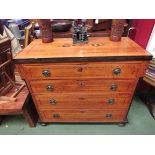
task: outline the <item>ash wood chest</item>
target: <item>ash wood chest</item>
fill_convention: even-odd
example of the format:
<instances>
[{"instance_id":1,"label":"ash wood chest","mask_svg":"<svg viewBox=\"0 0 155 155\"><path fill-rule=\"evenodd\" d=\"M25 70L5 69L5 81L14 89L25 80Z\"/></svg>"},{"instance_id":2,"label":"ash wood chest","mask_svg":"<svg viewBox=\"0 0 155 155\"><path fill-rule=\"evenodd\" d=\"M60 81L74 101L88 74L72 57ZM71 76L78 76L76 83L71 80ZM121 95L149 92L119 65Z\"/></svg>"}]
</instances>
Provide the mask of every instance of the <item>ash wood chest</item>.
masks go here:
<instances>
[{"instance_id":1,"label":"ash wood chest","mask_svg":"<svg viewBox=\"0 0 155 155\"><path fill-rule=\"evenodd\" d=\"M40 121L45 123L52 122L93 122L98 123L102 122L113 123L123 123L127 122L127 116L132 100L133 95L139 78L143 76L150 60L152 56L133 41L124 37L121 42L113 42L108 39L110 38L102 38L100 37L96 38L89 38L89 44L82 44L72 45L72 39L66 38L56 39L51 43L42 43L40 39L33 41L31 44L18 54L14 60L19 70L22 77L26 82L33 99L38 112L39 113Z\"/></svg>"}]
</instances>

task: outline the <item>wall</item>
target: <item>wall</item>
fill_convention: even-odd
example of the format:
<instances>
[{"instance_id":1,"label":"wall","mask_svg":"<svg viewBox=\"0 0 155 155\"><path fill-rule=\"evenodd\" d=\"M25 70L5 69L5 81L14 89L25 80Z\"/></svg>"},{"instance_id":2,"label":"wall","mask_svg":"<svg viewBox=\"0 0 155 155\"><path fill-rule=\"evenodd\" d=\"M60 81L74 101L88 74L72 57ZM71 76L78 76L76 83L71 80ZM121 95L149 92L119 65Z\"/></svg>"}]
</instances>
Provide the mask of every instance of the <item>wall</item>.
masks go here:
<instances>
[{"instance_id":1,"label":"wall","mask_svg":"<svg viewBox=\"0 0 155 155\"><path fill-rule=\"evenodd\" d=\"M131 26L135 28L135 33L132 33L128 36L131 38L140 45L144 48L146 48L151 34L153 27L155 23L155 19L134 19L132 22Z\"/></svg>"}]
</instances>

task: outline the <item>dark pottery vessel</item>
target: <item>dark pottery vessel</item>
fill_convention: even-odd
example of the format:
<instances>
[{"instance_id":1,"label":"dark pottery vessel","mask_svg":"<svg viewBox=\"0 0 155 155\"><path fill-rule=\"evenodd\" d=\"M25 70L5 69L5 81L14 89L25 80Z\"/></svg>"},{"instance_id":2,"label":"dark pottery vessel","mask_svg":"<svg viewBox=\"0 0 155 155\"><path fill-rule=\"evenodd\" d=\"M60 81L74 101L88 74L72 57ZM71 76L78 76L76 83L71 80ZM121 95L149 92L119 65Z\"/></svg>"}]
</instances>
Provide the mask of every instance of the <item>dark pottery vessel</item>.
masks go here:
<instances>
[{"instance_id":1,"label":"dark pottery vessel","mask_svg":"<svg viewBox=\"0 0 155 155\"><path fill-rule=\"evenodd\" d=\"M67 20L63 19L65 20L53 20L51 21L52 27L52 31L55 32L65 32L69 31L72 25L72 20Z\"/></svg>"}]
</instances>

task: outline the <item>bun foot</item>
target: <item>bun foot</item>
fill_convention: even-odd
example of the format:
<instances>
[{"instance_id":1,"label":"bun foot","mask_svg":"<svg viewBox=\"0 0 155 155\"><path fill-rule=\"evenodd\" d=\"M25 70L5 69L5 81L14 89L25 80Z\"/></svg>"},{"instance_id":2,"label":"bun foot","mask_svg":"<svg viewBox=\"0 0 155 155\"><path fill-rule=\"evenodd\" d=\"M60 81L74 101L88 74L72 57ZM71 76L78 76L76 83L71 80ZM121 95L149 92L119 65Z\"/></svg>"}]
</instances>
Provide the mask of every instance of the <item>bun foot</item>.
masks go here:
<instances>
[{"instance_id":1,"label":"bun foot","mask_svg":"<svg viewBox=\"0 0 155 155\"><path fill-rule=\"evenodd\" d=\"M47 123L40 122L39 124L42 126L47 126Z\"/></svg>"},{"instance_id":2,"label":"bun foot","mask_svg":"<svg viewBox=\"0 0 155 155\"><path fill-rule=\"evenodd\" d=\"M0 126L2 123L2 116L0 116Z\"/></svg>"},{"instance_id":3,"label":"bun foot","mask_svg":"<svg viewBox=\"0 0 155 155\"><path fill-rule=\"evenodd\" d=\"M126 125L126 123L119 123L119 125L118 123L119 127L125 127Z\"/></svg>"}]
</instances>

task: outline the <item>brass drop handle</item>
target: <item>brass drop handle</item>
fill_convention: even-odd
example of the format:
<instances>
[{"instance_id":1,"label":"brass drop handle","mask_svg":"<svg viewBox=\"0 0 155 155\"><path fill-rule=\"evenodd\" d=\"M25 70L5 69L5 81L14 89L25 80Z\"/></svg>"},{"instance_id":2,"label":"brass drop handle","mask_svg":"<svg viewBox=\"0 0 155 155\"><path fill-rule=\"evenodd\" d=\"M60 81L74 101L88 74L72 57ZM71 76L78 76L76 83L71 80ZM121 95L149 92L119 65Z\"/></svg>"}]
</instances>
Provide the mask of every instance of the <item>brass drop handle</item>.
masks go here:
<instances>
[{"instance_id":1,"label":"brass drop handle","mask_svg":"<svg viewBox=\"0 0 155 155\"><path fill-rule=\"evenodd\" d=\"M113 104L115 103L115 99L112 98L108 100L108 104L112 105Z\"/></svg>"},{"instance_id":2,"label":"brass drop handle","mask_svg":"<svg viewBox=\"0 0 155 155\"><path fill-rule=\"evenodd\" d=\"M106 118L112 118L112 114L106 114Z\"/></svg>"},{"instance_id":3,"label":"brass drop handle","mask_svg":"<svg viewBox=\"0 0 155 155\"><path fill-rule=\"evenodd\" d=\"M60 118L60 114L53 114L53 118Z\"/></svg>"},{"instance_id":4,"label":"brass drop handle","mask_svg":"<svg viewBox=\"0 0 155 155\"><path fill-rule=\"evenodd\" d=\"M54 105L58 102L54 99L50 99L49 102L50 104Z\"/></svg>"},{"instance_id":5,"label":"brass drop handle","mask_svg":"<svg viewBox=\"0 0 155 155\"><path fill-rule=\"evenodd\" d=\"M117 67L119 68L115 68L113 71L114 76L115 75L119 75L121 72L121 68Z\"/></svg>"},{"instance_id":6,"label":"brass drop handle","mask_svg":"<svg viewBox=\"0 0 155 155\"><path fill-rule=\"evenodd\" d=\"M47 91L53 91L54 89L55 88L51 85L47 85L46 88Z\"/></svg>"},{"instance_id":7,"label":"brass drop handle","mask_svg":"<svg viewBox=\"0 0 155 155\"><path fill-rule=\"evenodd\" d=\"M116 91L118 87L117 84L112 84L110 89L113 91Z\"/></svg>"},{"instance_id":8,"label":"brass drop handle","mask_svg":"<svg viewBox=\"0 0 155 155\"><path fill-rule=\"evenodd\" d=\"M42 73L42 75L46 77L50 77L51 75L51 74L49 70L43 70Z\"/></svg>"}]
</instances>

